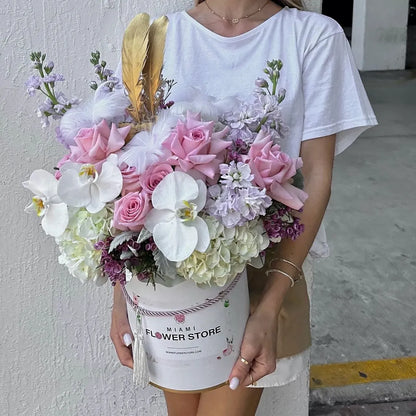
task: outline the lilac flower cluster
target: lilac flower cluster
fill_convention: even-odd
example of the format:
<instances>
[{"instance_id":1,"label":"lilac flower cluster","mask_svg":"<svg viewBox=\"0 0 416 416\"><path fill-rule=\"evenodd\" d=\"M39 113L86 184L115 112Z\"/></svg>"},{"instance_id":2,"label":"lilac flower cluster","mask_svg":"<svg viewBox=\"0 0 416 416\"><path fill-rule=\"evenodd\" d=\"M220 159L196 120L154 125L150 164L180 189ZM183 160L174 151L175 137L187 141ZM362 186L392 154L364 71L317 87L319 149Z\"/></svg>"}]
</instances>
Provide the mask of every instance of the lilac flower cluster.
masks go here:
<instances>
[{"instance_id":1,"label":"lilac flower cluster","mask_svg":"<svg viewBox=\"0 0 416 416\"><path fill-rule=\"evenodd\" d=\"M56 120L62 117L67 110L80 103L78 98L67 99L62 92L55 92L55 83L64 81L64 78L62 74L53 74L54 64L52 61L46 64L45 63L46 55L39 52L33 52L31 55L31 59L33 63L33 68L39 72L39 75L32 75L25 84L27 93L31 96L35 95L36 91L39 91L46 96L45 100L38 108L36 112L41 121L42 127L47 127L50 125L49 116Z\"/></svg>"},{"instance_id":2,"label":"lilac flower cluster","mask_svg":"<svg viewBox=\"0 0 416 416\"><path fill-rule=\"evenodd\" d=\"M104 91L111 92L115 89L121 88L122 84L119 78L114 76L114 71L108 68L107 67L107 62L99 59L101 59L101 55L99 51L91 52L90 62L94 65L94 71L97 76L99 80L100 84L103 84ZM89 84L90 88L96 91L99 85L96 81L91 81Z\"/></svg>"},{"instance_id":3,"label":"lilac flower cluster","mask_svg":"<svg viewBox=\"0 0 416 416\"><path fill-rule=\"evenodd\" d=\"M140 280L151 280L154 274L155 270L152 252L157 248L152 238L140 244L133 239L124 242L110 252L110 247L113 237L109 237L104 240L100 241L95 244L95 249L101 250L101 258L100 265L104 273L109 279L114 287L117 281L124 285L126 282L126 269L133 273Z\"/></svg>"},{"instance_id":4,"label":"lilac flower cluster","mask_svg":"<svg viewBox=\"0 0 416 416\"><path fill-rule=\"evenodd\" d=\"M266 214L266 210L272 203L271 198L266 195L265 189L260 189L252 184L253 177L250 168L246 163L231 161L229 165L225 164L220 164L220 170L221 176L218 184L208 187L208 200L205 208L208 214L216 218L227 228L231 228L242 225L248 221L252 220L259 216Z\"/></svg>"},{"instance_id":5,"label":"lilac flower cluster","mask_svg":"<svg viewBox=\"0 0 416 416\"><path fill-rule=\"evenodd\" d=\"M304 224L301 224L300 219L292 214L292 210L282 204L274 203L272 207L263 220L264 227L271 241L275 243L279 242L283 239L289 239L294 240L299 237L304 230Z\"/></svg>"},{"instance_id":6,"label":"lilac flower cluster","mask_svg":"<svg viewBox=\"0 0 416 416\"><path fill-rule=\"evenodd\" d=\"M241 139L248 145L250 145L256 134L263 130L268 136L269 134L275 143L279 143L287 134L288 128L283 122L280 106L286 95L286 90L282 88L277 88L280 75L280 71L283 65L280 60L275 60L267 63L267 68L263 69L267 75L271 84L271 87L268 81L262 78L258 78L255 83L254 98L251 104L241 102L239 108L224 115L220 121L231 127L230 137L233 142L237 139ZM231 153L235 157L231 160L238 160L238 155Z\"/></svg>"}]
</instances>

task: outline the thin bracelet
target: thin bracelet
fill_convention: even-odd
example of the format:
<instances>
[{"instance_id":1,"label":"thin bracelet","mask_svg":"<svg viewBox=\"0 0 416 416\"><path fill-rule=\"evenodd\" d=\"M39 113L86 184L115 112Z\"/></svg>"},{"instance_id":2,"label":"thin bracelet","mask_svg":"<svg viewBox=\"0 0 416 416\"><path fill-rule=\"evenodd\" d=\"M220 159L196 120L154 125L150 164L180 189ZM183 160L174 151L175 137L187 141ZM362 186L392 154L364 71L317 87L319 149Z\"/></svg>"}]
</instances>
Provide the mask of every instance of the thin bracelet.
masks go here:
<instances>
[{"instance_id":1,"label":"thin bracelet","mask_svg":"<svg viewBox=\"0 0 416 416\"><path fill-rule=\"evenodd\" d=\"M269 261L271 262L268 264L272 265L272 262L275 261L281 261L290 265L296 269L299 273L301 279L303 276L303 272L301 268L294 263L284 258L276 258Z\"/></svg>"},{"instance_id":2,"label":"thin bracelet","mask_svg":"<svg viewBox=\"0 0 416 416\"><path fill-rule=\"evenodd\" d=\"M266 276L268 276L271 272L275 272L280 273L285 276L289 278L291 282L291 286L289 287L293 287L295 283L295 279L290 275L283 271L279 269L270 269L265 272Z\"/></svg>"}]
</instances>

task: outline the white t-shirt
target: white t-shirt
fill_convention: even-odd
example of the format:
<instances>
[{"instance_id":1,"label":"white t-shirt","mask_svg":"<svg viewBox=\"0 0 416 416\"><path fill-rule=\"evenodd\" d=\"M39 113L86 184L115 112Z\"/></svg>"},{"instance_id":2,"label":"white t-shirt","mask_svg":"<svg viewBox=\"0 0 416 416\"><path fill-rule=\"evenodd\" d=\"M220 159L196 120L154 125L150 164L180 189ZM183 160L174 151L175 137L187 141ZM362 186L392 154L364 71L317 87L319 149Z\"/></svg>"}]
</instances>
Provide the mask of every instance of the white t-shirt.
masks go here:
<instances>
[{"instance_id":1,"label":"white t-shirt","mask_svg":"<svg viewBox=\"0 0 416 416\"><path fill-rule=\"evenodd\" d=\"M335 155L340 153L352 143L363 131L377 123L352 55L351 48L340 25L329 17L316 13L285 7L281 11L250 31L234 37L226 37L216 34L199 23L185 11L169 14L169 24L167 32L163 73L166 78L176 80L170 99L177 101L188 101L191 97L187 97L193 87L201 89L203 93L219 98L234 96L248 100L255 87L256 78L265 76L264 71L267 60L280 59L283 63L278 88L286 88L286 96L281 105L283 119L289 130L284 140L280 143L283 150L293 157L299 156L301 141L337 133ZM322 226L310 252L315 258L329 255L324 228Z\"/></svg>"},{"instance_id":2,"label":"white t-shirt","mask_svg":"<svg viewBox=\"0 0 416 416\"><path fill-rule=\"evenodd\" d=\"M219 98L236 95L242 98L250 96L255 87L256 77L266 77L263 73L267 60L280 59L283 63L279 87L286 89L286 96L281 105L284 123L289 126L288 138L281 144L283 149L293 157L298 156L301 141L337 133L336 155L349 145L367 128L377 123L354 62L349 44L342 29L337 22L327 16L286 7L266 21L248 32L234 37L224 37L209 30L195 20L185 11L169 14L169 24L167 33L163 74L177 82L171 97L175 101L187 101L182 92L190 91L186 87L197 87L207 94Z\"/></svg>"}]
</instances>

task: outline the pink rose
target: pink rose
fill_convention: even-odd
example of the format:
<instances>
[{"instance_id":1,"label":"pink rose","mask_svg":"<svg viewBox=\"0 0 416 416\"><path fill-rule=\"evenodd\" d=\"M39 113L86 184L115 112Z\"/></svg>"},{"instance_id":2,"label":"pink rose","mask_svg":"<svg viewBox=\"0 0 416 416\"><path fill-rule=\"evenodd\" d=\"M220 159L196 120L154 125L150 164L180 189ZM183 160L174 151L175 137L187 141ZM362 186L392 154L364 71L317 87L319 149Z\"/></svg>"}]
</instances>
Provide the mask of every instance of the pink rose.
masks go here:
<instances>
[{"instance_id":1,"label":"pink rose","mask_svg":"<svg viewBox=\"0 0 416 416\"><path fill-rule=\"evenodd\" d=\"M254 181L256 185L267 190L267 193L274 199L286 205L291 208L298 210L302 208L308 194L292 185L292 179L298 169L302 167L302 162L301 158L291 158L285 153L280 151L280 147L271 140L270 135L260 132L250 147L248 154L242 157L243 162L248 163L254 176Z\"/></svg>"},{"instance_id":2,"label":"pink rose","mask_svg":"<svg viewBox=\"0 0 416 416\"><path fill-rule=\"evenodd\" d=\"M151 208L151 201L147 193L143 192L131 192L115 202L115 205L113 221L113 226L118 229L124 231L140 231L143 227L145 217Z\"/></svg>"},{"instance_id":3,"label":"pink rose","mask_svg":"<svg viewBox=\"0 0 416 416\"><path fill-rule=\"evenodd\" d=\"M195 114L188 112L185 123L179 121L173 131L163 143L163 146L171 151L172 155L168 158L166 162L174 166L178 166L181 171L187 172L192 169L212 179L217 174L219 164L224 162L224 151L232 143L227 141L222 140L230 129L226 128L220 132L213 132L214 122L202 122L199 114Z\"/></svg>"},{"instance_id":4,"label":"pink rose","mask_svg":"<svg viewBox=\"0 0 416 416\"><path fill-rule=\"evenodd\" d=\"M142 187L139 182L140 176L136 171L136 168L133 166L129 166L125 163L121 163L120 170L123 178L123 182L121 194L123 196L131 192L138 192L142 190Z\"/></svg>"},{"instance_id":5,"label":"pink rose","mask_svg":"<svg viewBox=\"0 0 416 416\"><path fill-rule=\"evenodd\" d=\"M125 144L125 140L130 130L130 126L119 128L117 128L116 124L112 124L110 128L105 120L103 120L97 125L91 128L81 128L75 138L76 146L70 146L70 160L74 162L83 163L97 164L101 165L111 153L114 153L121 149Z\"/></svg>"},{"instance_id":6,"label":"pink rose","mask_svg":"<svg viewBox=\"0 0 416 416\"><path fill-rule=\"evenodd\" d=\"M160 164L152 165L146 169L144 173L140 177L140 183L142 187L144 192L148 193L150 195L152 194L155 188L165 176L174 171L171 165L164 163Z\"/></svg>"}]
</instances>

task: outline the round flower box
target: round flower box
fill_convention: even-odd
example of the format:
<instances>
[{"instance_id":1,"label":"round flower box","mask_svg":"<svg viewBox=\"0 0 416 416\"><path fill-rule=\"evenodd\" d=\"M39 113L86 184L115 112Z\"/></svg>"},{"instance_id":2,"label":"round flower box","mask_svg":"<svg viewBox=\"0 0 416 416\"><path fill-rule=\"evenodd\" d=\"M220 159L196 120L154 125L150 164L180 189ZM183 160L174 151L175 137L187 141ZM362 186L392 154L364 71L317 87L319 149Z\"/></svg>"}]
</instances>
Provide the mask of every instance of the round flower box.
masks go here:
<instances>
[{"instance_id":1,"label":"round flower box","mask_svg":"<svg viewBox=\"0 0 416 416\"><path fill-rule=\"evenodd\" d=\"M149 371L150 384L165 390L196 392L221 386L227 383L231 370L239 354L240 347L249 311L249 302L246 271L244 271L225 287L211 286L198 287L193 281L185 281L173 287L167 287L157 284L156 288L151 284L144 283L135 278L126 283L125 293L128 297L128 312L131 328L134 333L137 326L137 311L140 317L144 349L146 353Z\"/></svg>"}]
</instances>

